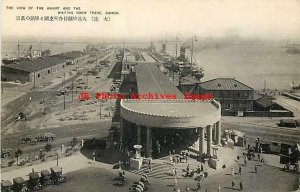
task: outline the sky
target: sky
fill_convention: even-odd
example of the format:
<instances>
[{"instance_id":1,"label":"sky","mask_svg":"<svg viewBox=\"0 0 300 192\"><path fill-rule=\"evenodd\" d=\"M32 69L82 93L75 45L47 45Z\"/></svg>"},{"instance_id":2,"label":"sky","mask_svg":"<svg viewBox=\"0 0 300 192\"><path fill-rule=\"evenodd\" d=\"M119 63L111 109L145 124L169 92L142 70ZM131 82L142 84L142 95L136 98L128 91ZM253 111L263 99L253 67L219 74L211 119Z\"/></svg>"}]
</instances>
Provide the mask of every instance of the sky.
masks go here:
<instances>
[{"instance_id":1,"label":"sky","mask_svg":"<svg viewBox=\"0 0 300 192\"><path fill-rule=\"evenodd\" d=\"M145 1L139 0L50 0L2 0L1 11L1 31L2 37L11 36L21 37L30 36L36 37L67 38L87 37L104 38L151 38L171 36L186 36L197 35L203 37L212 37L235 36L262 38L287 39L300 39L300 0L200 0L163 0L149 0ZM91 15L87 13L88 22L62 22L56 21L52 22L42 21L16 21L16 16L59 16L57 11L38 11L35 6L50 7L69 7L79 7L83 11L103 11L116 11L120 14L112 16L109 22L103 20L102 15L99 22L90 21ZM27 10L18 10L15 8L18 6L25 6ZM8 10L6 6L13 6L14 10ZM28 10L31 5L34 10ZM82 16L74 14L70 16Z\"/></svg>"}]
</instances>

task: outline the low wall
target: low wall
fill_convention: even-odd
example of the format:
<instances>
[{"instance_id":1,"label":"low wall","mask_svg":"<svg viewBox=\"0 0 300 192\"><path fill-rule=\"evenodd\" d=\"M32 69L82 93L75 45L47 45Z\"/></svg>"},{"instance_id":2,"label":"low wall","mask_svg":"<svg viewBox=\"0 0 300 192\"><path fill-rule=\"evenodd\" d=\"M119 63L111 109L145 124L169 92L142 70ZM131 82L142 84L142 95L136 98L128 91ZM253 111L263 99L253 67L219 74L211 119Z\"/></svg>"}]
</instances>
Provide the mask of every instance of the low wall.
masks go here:
<instances>
[{"instance_id":1,"label":"low wall","mask_svg":"<svg viewBox=\"0 0 300 192\"><path fill-rule=\"evenodd\" d=\"M289 111L271 111L273 112L267 111L245 111L243 114L244 117L294 117L293 112ZM223 116L237 116L238 114L238 112L234 111L222 111L221 114Z\"/></svg>"}]
</instances>

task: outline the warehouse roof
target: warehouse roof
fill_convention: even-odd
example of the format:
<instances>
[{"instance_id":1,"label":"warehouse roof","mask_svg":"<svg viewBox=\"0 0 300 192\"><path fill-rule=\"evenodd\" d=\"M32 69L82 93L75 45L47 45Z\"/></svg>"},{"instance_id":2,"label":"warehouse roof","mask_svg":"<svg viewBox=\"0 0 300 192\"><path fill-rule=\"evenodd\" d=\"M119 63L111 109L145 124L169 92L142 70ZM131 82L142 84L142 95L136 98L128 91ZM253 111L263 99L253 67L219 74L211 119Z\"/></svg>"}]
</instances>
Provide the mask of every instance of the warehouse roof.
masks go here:
<instances>
[{"instance_id":1,"label":"warehouse roof","mask_svg":"<svg viewBox=\"0 0 300 192\"><path fill-rule=\"evenodd\" d=\"M268 96L263 96L265 97L260 98L257 100L255 102L264 107L265 107L265 108L270 106L274 104L272 97Z\"/></svg>"},{"instance_id":2,"label":"warehouse roof","mask_svg":"<svg viewBox=\"0 0 300 192\"><path fill-rule=\"evenodd\" d=\"M77 58L82 56L87 53L85 53L80 51L71 51L73 52L68 52L50 56L46 57L38 58L30 60L24 60L18 63L11 64L2 66L3 67L15 69L23 71L31 72L39 70L56 65L62 63L66 61L66 59L72 59Z\"/></svg>"},{"instance_id":3,"label":"warehouse roof","mask_svg":"<svg viewBox=\"0 0 300 192\"><path fill-rule=\"evenodd\" d=\"M214 79L204 82L200 84L200 87L205 90L252 90L254 89L238 81L233 78L217 78L215 79Z\"/></svg>"}]
</instances>

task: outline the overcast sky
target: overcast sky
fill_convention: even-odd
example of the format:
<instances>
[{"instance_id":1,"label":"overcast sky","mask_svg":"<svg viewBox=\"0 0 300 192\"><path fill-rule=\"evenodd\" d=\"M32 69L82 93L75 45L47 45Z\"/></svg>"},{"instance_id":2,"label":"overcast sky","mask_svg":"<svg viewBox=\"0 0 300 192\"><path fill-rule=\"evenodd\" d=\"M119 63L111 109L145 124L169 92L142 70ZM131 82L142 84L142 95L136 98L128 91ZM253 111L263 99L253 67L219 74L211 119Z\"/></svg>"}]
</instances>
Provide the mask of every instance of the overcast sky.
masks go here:
<instances>
[{"instance_id":1,"label":"overcast sky","mask_svg":"<svg viewBox=\"0 0 300 192\"><path fill-rule=\"evenodd\" d=\"M39 0L2 0L2 35L23 37L28 35L41 37L45 36L54 37L77 37L81 36L92 37L109 37L126 38L131 37L136 38L145 36L149 38L178 35L185 36L189 36L193 34L205 37L216 37L236 35L248 37L273 38L288 39L300 39L300 0L201 0L193 0L189 1L185 0L154 0L150 1L132 0L56 0L49 1ZM45 8L48 6L68 6L72 7L77 6L86 11L118 11L120 15L111 17L111 22L106 22L102 21L98 22L44 22L16 21L16 16L38 15L39 16L58 16L57 11L37 11L34 7L34 11L24 11L16 10L16 6L42 6ZM7 10L5 6L14 6L14 10ZM87 18L91 17L88 13Z\"/></svg>"}]
</instances>

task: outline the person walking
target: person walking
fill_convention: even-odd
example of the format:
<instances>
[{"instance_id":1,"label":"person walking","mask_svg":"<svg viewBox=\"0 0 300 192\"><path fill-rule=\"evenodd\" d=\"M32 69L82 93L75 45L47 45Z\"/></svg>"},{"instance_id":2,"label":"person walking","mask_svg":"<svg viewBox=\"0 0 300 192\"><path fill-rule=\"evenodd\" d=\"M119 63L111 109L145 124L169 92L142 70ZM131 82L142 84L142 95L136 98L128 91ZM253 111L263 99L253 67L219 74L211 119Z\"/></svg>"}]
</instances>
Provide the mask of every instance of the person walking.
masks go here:
<instances>
[{"instance_id":1,"label":"person walking","mask_svg":"<svg viewBox=\"0 0 300 192\"><path fill-rule=\"evenodd\" d=\"M174 177L174 186L175 188L174 189L178 187L177 185L178 185L177 179L178 178Z\"/></svg>"},{"instance_id":2,"label":"person walking","mask_svg":"<svg viewBox=\"0 0 300 192\"><path fill-rule=\"evenodd\" d=\"M236 182L232 181L232 186L233 190L235 187L235 183Z\"/></svg>"},{"instance_id":3,"label":"person walking","mask_svg":"<svg viewBox=\"0 0 300 192\"><path fill-rule=\"evenodd\" d=\"M186 185L185 192L189 192L190 190L191 189L187 186Z\"/></svg>"},{"instance_id":4,"label":"person walking","mask_svg":"<svg viewBox=\"0 0 300 192\"><path fill-rule=\"evenodd\" d=\"M203 164L201 164L201 172L205 171L204 170Z\"/></svg>"},{"instance_id":5,"label":"person walking","mask_svg":"<svg viewBox=\"0 0 300 192\"><path fill-rule=\"evenodd\" d=\"M240 165L239 168L239 175L241 175L242 169Z\"/></svg>"},{"instance_id":6,"label":"person walking","mask_svg":"<svg viewBox=\"0 0 300 192\"><path fill-rule=\"evenodd\" d=\"M240 185L240 189L242 192L243 188L243 182L241 180Z\"/></svg>"},{"instance_id":7,"label":"person walking","mask_svg":"<svg viewBox=\"0 0 300 192\"><path fill-rule=\"evenodd\" d=\"M258 152L257 157L258 157L258 161L260 161L260 154Z\"/></svg>"},{"instance_id":8,"label":"person walking","mask_svg":"<svg viewBox=\"0 0 300 192\"><path fill-rule=\"evenodd\" d=\"M234 176L234 167L232 167L231 170L231 175Z\"/></svg>"},{"instance_id":9,"label":"person walking","mask_svg":"<svg viewBox=\"0 0 300 192\"><path fill-rule=\"evenodd\" d=\"M256 174L258 170L257 169L257 165L255 165L255 172Z\"/></svg>"},{"instance_id":10,"label":"person walking","mask_svg":"<svg viewBox=\"0 0 300 192\"><path fill-rule=\"evenodd\" d=\"M221 186L219 184L218 186L218 192L222 191L221 190Z\"/></svg>"},{"instance_id":11,"label":"person walking","mask_svg":"<svg viewBox=\"0 0 300 192\"><path fill-rule=\"evenodd\" d=\"M195 190L200 191L201 189L201 184L199 180L197 183L197 189Z\"/></svg>"},{"instance_id":12,"label":"person walking","mask_svg":"<svg viewBox=\"0 0 300 192\"><path fill-rule=\"evenodd\" d=\"M244 161L244 165L246 166L247 165L247 161L245 156Z\"/></svg>"},{"instance_id":13,"label":"person walking","mask_svg":"<svg viewBox=\"0 0 300 192\"><path fill-rule=\"evenodd\" d=\"M150 163L149 166L149 173L152 172L152 167Z\"/></svg>"}]
</instances>

